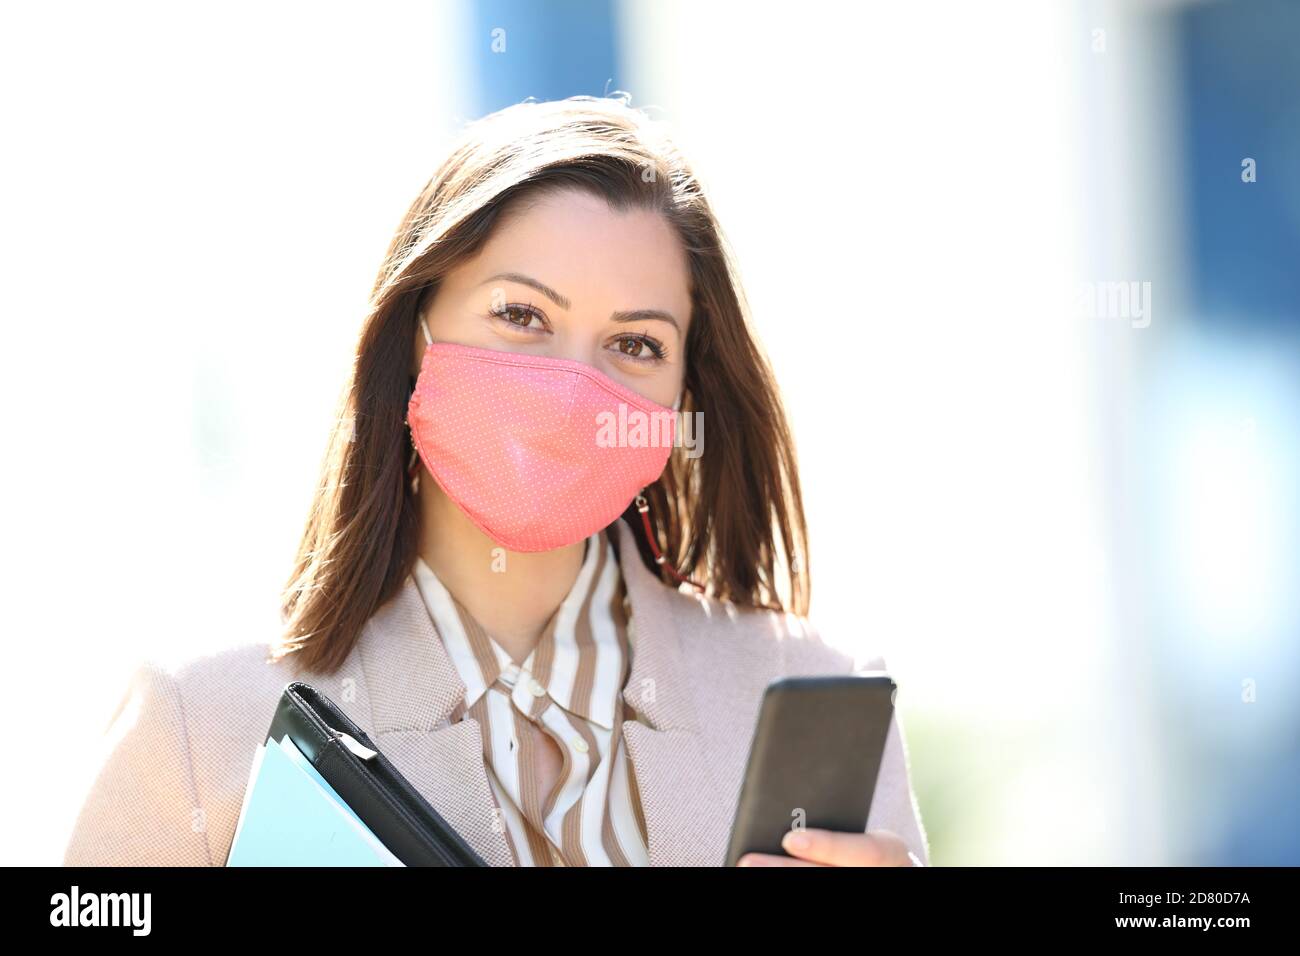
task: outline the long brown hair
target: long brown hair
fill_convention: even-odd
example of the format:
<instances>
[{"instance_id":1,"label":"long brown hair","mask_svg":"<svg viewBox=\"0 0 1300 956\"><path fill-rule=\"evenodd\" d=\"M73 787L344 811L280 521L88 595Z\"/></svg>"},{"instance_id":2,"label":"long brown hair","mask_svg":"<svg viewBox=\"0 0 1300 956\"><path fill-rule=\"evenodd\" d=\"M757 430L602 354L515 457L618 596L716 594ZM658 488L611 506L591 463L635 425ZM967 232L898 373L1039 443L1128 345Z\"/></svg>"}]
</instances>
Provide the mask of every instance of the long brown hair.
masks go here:
<instances>
[{"instance_id":1,"label":"long brown hair","mask_svg":"<svg viewBox=\"0 0 1300 956\"><path fill-rule=\"evenodd\" d=\"M620 99L575 97L568 100L520 103L471 123L403 217L378 273L299 552L281 601L285 627L273 655L296 653L306 668L331 674L344 661L372 613L395 594L416 562L420 514L405 471L411 447L405 416L412 384L409 373L420 306L447 272L481 248L508 202L541 190L578 187L602 197L615 209L648 208L659 211L679 236L689 260L693 311L686 343L683 413L703 412L702 454L692 458L676 447L663 474L647 491L660 552L713 595L743 605L806 613L810 594L806 528L792 440L770 367L750 333L743 302L721 231L696 179L658 123ZM627 513L643 561L658 574L639 517L631 504Z\"/></svg>"}]
</instances>

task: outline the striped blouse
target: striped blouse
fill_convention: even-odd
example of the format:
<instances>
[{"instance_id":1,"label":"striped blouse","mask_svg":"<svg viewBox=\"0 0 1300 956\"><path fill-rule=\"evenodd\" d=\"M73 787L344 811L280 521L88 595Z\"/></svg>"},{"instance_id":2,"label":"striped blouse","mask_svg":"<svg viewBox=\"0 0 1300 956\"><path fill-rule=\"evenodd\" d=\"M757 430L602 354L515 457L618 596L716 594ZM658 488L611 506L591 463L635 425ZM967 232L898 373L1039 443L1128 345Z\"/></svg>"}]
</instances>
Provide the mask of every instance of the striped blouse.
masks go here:
<instances>
[{"instance_id":1,"label":"striped blouse","mask_svg":"<svg viewBox=\"0 0 1300 956\"><path fill-rule=\"evenodd\" d=\"M422 558L417 558L414 577L436 628L467 690L451 719L475 718L482 728L485 767L518 866L648 866L645 825L633 773L622 742L622 720L635 718L620 696L630 671L632 649L626 592L615 553L603 531L587 539L584 559L574 585L546 626L535 648L522 663L516 663L453 597ZM539 793L536 753L524 720L550 735L565 756L563 769L551 794Z\"/></svg>"}]
</instances>

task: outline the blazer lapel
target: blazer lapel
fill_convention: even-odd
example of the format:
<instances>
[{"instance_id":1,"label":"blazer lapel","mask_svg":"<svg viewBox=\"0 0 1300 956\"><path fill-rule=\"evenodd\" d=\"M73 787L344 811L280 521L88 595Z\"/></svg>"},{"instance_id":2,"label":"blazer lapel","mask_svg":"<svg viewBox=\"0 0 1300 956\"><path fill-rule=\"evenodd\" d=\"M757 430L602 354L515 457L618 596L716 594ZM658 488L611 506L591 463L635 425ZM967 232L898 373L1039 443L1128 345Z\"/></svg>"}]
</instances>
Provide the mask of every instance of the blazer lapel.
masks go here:
<instances>
[{"instance_id":1,"label":"blazer lapel","mask_svg":"<svg viewBox=\"0 0 1300 956\"><path fill-rule=\"evenodd\" d=\"M440 639L412 577L408 576L398 594L370 617L355 649L373 711L374 727L371 734L377 746L447 822L455 828L487 863L494 866L516 866L504 823L498 811L485 766L480 724L471 717L452 723L449 718L464 698L465 688Z\"/></svg>"},{"instance_id":2,"label":"blazer lapel","mask_svg":"<svg viewBox=\"0 0 1300 956\"><path fill-rule=\"evenodd\" d=\"M696 678L674 617L670 588L650 573L640 558L632 532L624 520L617 524L620 562L631 608L632 668L622 698L639 714L639 720L625 720L621 728L635 777L648 832L649 861L652 866L721 866L724 862L734 804L719 782L699 724L694 699Z\"/></svg>"}]
</instances>

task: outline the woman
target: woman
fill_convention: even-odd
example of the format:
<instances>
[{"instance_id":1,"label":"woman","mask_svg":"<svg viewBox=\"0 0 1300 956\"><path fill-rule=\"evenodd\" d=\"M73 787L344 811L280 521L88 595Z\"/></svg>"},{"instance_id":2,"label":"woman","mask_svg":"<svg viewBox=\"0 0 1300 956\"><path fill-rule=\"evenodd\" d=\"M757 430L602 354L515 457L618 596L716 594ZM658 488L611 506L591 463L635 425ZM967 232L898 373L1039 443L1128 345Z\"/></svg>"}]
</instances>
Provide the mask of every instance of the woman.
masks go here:
<instances>
[{"instance_id":1,"label":"woman","mask_svg":"<svg viewBox=\"0 0 1300 956\"><path fill-rule=\"evenodd\" d=\"M67 864L225 864L254 754L286 681L304 679L338 702L482 857L493 865L721 865L763 690L780 675L847 673L859 663L823 642L805 621L809 590L804 519L793 451L775 383L749 331L716 221L691 172L657 125L619 100L576 99L515 105L472 124L405 215L382 266L360 336L354 370L284 602L284 635L171 669L150 662L138 669L118 720L117 741L80 815L65 857ZM786 857L749 856L744 865L914 865L929 861L898 720L894 720L866 833L807 831Z\"/></svg>"}]
</instances>

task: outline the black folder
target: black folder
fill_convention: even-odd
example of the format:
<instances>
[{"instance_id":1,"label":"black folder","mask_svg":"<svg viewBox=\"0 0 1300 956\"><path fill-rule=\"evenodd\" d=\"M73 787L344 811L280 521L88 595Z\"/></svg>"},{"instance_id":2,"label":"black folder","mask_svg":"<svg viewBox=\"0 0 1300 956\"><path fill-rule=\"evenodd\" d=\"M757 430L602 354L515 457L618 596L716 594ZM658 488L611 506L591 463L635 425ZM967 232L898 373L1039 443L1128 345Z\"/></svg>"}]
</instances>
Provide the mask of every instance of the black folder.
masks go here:
<instances>
[{"instance_id":1,"label":"black folder","mask_svg":"<svg viewBox=\"0 0 1300 956\"><path fill-rule=\"evenodd\" d=\"M287 735L312 765L384 845L406 866L484 866L488 865L374 745L370 739L333 701L306 683L297 681L285 685L267 736L278 741Z\"/></svg>"}]
</instances>

